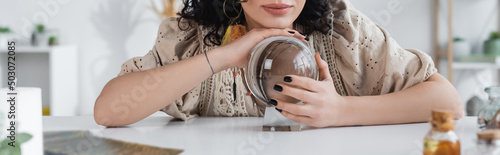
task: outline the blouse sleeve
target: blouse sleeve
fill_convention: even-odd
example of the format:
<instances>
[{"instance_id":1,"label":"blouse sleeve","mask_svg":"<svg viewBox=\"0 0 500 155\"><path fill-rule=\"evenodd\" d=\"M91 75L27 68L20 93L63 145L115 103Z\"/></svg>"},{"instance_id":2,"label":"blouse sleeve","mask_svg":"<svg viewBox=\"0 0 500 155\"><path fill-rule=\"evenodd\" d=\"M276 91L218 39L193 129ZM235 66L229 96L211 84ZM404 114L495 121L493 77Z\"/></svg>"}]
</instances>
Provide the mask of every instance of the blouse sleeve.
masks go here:
<instances>
[{"instance_id":1,"label":"blouse sleeve","mask_svg":"<svg viewBox=\"0 0 500 155\"><path fill-rule=\"evenodd\" d=\"M178 22L179 18L168 18L161 23L157 34L157 38L154 46L147 54L142 57L136 57L127 61L121 66L121 70L118 76L121 76L130 73L143 71L167 65L195 55L199 46L198 33L196 25L193 25L187 21ZM195 88L161 110L162 111L176 118L184 120L198 116L198 108L201 86L199 85L195 87ZM182 30L178 27L183 27L187 28Z\"/></svg>"},{"instance_id":2,"label":"blouse sleeve","mask_svg":"<svg viewBox=\"0 0 500 155\"><path fill-rule=\"evenodd\" d=\"M360 12L353 7L348 0L330 0L331 12L331 20L332 32L330 32L336 55L335 61L347 92L349 96L377 95L386 94L406 89L427 80L430 76L437 72L431 57L422 51L416 50L403 49L384 29L377 25Z\"/></svg>"}]
</instances>

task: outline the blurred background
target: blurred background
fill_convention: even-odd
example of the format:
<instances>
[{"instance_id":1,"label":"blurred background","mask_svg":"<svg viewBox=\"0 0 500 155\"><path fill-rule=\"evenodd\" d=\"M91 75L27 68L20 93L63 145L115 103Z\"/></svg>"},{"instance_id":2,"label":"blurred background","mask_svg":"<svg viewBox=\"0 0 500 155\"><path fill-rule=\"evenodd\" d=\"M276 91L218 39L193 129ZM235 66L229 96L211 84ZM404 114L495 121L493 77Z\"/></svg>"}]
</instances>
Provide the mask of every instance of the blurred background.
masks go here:
<instances>
[{"instance_id":1,"label":"blurred background","mask_svg":"<svg viewBox=\"0 0 500 155\"><path fill-rule=\"evenodd\" d=\"M12 39L16 40L18 87L42 87L42 102L45 115L67 116L92 115L94 102L104 85L119 73L121 64L130 58L146 54L153 47L159 23L167 16L171 16L174 10L181 7L180 0L88 0L84 1L68 0L2 0L0 7L0 43ZM352 4L389 32L402 47L410 49L419 49L431 55L439 64L438 69L446 78L452 70L453 83L459 92L464 105L474 97L475 105L487 99L487 94L483 91L485 87L498 85L498 72L497 55L500 55L500 35L498 35L500 14L499 8L500 4L497 0L453 0L453 13L449 14L449 0L378 0L374 1L358 0L351 0ZM6 47L0 44L0 81L6 81ZM454 49L452 68L448 68L447 54L450 41L448 18L450 14L453 18L451 44ZM6 87L6 82L1 82L0 87Z\"/></svg>"}]
</instances>

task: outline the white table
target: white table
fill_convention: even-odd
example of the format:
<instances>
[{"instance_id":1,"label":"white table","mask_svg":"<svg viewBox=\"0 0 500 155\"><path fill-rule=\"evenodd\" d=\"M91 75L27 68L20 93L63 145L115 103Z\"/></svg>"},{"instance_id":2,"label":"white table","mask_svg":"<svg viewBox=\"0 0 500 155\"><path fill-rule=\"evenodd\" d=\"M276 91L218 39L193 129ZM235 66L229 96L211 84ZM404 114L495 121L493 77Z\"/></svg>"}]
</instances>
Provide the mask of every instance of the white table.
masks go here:
<instances>
[{"instance_id":1,"label":"white table","mask_svg":"<svg viewBox=\"0 0 500 155\"><path fill-rule=\"evenodd\" d=\"M168 148L183 149L183 154L215 154L219 155L230 154L344 154L376 154L421 155L424 135L430 130L430 124L424 123L378 126L346 127L315 129L309 128L299 132L261 132L261 126L264 118L196 118L186 122L174 121L170 116L151 116L139 122L126 127L116 128L105 128L96 124L91 116L79 117L67 117L43 116L43 131L62 131L89 130L103 135L108 138L149 145ZM462 151L475 147L477 117L466 117L456 122L455 130L461 139Z\"/></svg>"}]
</instances>

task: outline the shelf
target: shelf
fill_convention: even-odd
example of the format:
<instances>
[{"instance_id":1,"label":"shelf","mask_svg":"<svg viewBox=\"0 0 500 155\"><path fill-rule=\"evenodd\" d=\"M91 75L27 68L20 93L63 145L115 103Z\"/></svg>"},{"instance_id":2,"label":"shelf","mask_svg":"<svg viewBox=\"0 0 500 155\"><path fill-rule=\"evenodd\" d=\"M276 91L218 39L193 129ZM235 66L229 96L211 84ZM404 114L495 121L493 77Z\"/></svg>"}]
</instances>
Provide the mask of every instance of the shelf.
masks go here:
<instances>
[{"instance_id":1,"label":"shelf","mask_svg":"<svg viewBox=\"0 0 500 155\"><path fill-rule=\"evenodd\" d=\"M460 69L464 70L469 69L500 69L500 64L491 63L483 62L453 62L452 64L452 68L455 70L460 70Z\"/></svg>"},{"instance_id":2,"label":"shelf","mask_svg":"<svg viewBox=\"0 0 500 155\"><path fill-rule=\"evenodd\" d=\"M78 68L78 49L76 45L62 45L58 46L37 47L29 46L17 46L15 51L19 58L16 60L16 64L20 64L18 69L16 75L30 75L28 76L18 76L18 82L23 84L23 81L31 81L32 85L43 85L42 90L42 96L45 93L48 99L42 98L43 102L49 102L50 108L50 114L53 116L73 116L77 115L78 101L79 103L78 96ZM6 69L7 59L2 57L0 60L0 73L7 73ZM48 80L41 80L32 72L42 74L41 77L48 73ZM30 61L34 59L23 59L26 58L32 58L41 54L48 56L35 61ZM0 55L4 55L8 52L5 47L4 49L0 49ZM6 78L6 74L0 74L0 81L3 81L2 78ZM38 68L33 66L48 66L45 68ZM40 83L48 83L46 86ZM29 87L30 85L25 85Z\"/></svg>"},{"instance_id":3,"label":"shelf","mask_svg":"<svg viewBox=\"0 0 500 155\"><path fill-rule=\"evenodd\" d=\"M49 46L43 47L25 46L16 46L16 50L15 48L16 53L48 53L54 48L59 47L57 46ZM9 51L5 48L1 48L3 49L0 49L0 53L6 53Z\"/></svg>"}]
</instances>

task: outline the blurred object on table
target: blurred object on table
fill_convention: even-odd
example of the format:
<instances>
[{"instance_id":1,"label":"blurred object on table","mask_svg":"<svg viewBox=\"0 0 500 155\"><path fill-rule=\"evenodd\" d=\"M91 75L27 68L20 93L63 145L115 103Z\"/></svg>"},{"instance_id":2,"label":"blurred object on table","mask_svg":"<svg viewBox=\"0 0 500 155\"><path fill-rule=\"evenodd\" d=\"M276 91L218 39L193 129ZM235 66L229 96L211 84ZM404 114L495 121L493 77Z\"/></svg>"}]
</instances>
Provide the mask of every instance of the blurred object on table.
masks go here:
<instances>
[{"instance_id":1,"label":"blurred object on table","mask_svg":"<svg viewBox=\"0 0 500 155\"><path fill-rule=\"evenodd\" d=\"M466 110L467 112L467 116L477 116L479 111L484 105L484 101L476 95L474 96L468 100L466 107L467 106Z\"/></svg>"},{"instance_id":2,"label":"blurred object on table","mask_svg":"<svg viewBox=\"0 0 500 155\"><path fill-rule=\"evenodd\" d=\"M476 147L468 150L464 153L467 155L496 155L500 154L500 130L495 129L493 130L485 130L478 133L477 134L477 138Z\"/></svg>"},{"instance_id":3,"label":"blurred object on table","mask_svg":"<svg viewBox=\"0 0 500 155\"><path fill-rule=\"evenodd\" d=\"M92 133L88 131L58 131L54 132L44 132L44 154L78 154L82 155L103 154L152 154L175 155L180 154L184 150L162 148L151 146L117 140L96 136ZM83 149L82 145L87 146Z\"/></svg>"},{"instance_id":4,"label":"blurred object on table","mask_svg":"<svg viewBox=\"0 0 500 155\"><path fill-rule=\"evenodd\" d=\"M491 87L486 87L485 92L489 94L489 99L487 103L481 109L478 114L478 123L479 127L481 130L490 129L498 129L498 126L499 127L497 123L500 119L498 118L497 118L500 111L500 87L498 86L495 86Z\"/></svg>"},{"instance_id":5,"label":"blurred object on table","mask_svg":"<svg viewBox=\"0 0 500 155\"><path fill-rule=\"evenodd\" d=\"M432 118L430 122L432 128L427 134L424 139L424 143L423 154L426 155L460 155L461 145L460 141L458 136L454 130L455 121L453 119L453 113L448 111L432 110Z\"/></svg>"}]
</instances>

